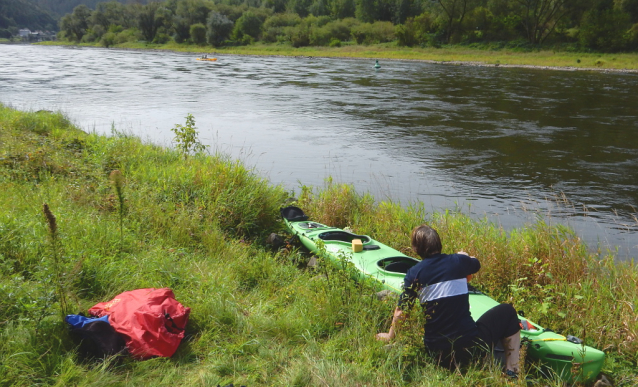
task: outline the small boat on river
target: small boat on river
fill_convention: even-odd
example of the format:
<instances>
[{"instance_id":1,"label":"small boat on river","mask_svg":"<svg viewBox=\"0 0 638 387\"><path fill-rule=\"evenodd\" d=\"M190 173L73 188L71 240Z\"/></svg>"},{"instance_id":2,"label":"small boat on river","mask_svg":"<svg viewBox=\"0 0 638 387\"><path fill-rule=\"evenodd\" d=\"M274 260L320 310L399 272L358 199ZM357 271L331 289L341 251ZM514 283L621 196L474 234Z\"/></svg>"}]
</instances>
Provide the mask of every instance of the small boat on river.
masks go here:
<instances>
[{"instance_id":1,"label":"small boat on river","mask_svg":"<svg viewBox=\"0 0 638 387\"><path fill-rule=\"evenodd\" d=\"M217 58L208 58L207 56L204 56L196 58L196 60L203 61L217 61Z\"/></svg>"},{"instance_id":2,"label":"small boat on river","mask_svg":"<svg viewBox=\"0 0 638 387\"><path fill-rule=\"evenodd\" d=\"M308 216L299 207L289 206L280 210L281 215L289 231L299 238L300 242L311 252L337 263L345 260L353 265L362 279L369 278L381 289L389 290L395 293L401 293L404 277L408 270L419 261L373 239L366 235L359 235L343 230L308 220ZM544 370L550 370L567 383L593 381L601 371L605 356L603 351L585 345L580 339L570 335L563 336L519 316L523 328L521 332L522 341L527 347L527 355L530 360L538 362ZM476 320L485 312L500 303L468 284L471 316Z\"/></svg>"}]
</instances>

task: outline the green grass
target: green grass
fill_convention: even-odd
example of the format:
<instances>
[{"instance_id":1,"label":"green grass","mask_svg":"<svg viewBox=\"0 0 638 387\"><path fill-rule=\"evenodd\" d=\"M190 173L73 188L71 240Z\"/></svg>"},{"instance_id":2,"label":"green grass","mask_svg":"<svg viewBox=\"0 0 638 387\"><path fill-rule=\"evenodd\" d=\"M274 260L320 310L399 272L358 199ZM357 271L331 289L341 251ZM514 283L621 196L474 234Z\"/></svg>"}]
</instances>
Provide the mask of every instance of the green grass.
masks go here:
<instances>
[{"instance_id":1,"label":"green grass","mask_svg":"<svg viewBox=\"0 0 638 387\"><path fill-rule=\"evenodd\" d=\"M275 252L263 243L269 232L283 232L278 210L290 194L256 175L252 170L222 154L200 154L185 158L177 151L154 146L122 134L106 137L81 132L59 113L18 111L0 106L0 295L0 386L63 385L153 385L208 386L213 385L284 386L510 386L491 363L479 363L459 374L437 368L422 350L419 313L414 313L395 345L388 347L374 340L374 333L387 329L394 301L378 301L372 288L351 281L348 275L320 261L318 270L305 267L309 257L293 244ZM569 230L539 222L509 233L486 221L474 221L459 212L427 213L419 203L406 208L358 194L351 186L327 182L325 187L302 187L297 202L313 219L362 232L409 254L409 233L413 226L428 221L441 232L446 251L463 249L481 258L483 268L473 282L501 301L510 301L540 324L577 335L609 354L604 368L621 386L638 384L636 331L638 324L634 308L638 300L638 274L633 263L614 263L611 255L599 262ZM127 290L146 287L171 287L180 301L192 310L186 338L172 359L133 360L82 363L60 317L62 288L69 312L77 313ZM56 218L58 247L53 251L42 203L47 203ZM120 193L125 209L120 213L120 198L108 176L116 169L125 177ZM562 386L558 380L535 380L537 386Z\"/></svg>"},{"instance_id":2,"label":"green grass","mask_svg":"<svg viewBox=\"0 0 638 387\"><path fill-rule=\"evenodd\" d=\"M541 68L585 69L596 70L638 70L638 53L586 53L559 51L551 49L535 51L524 51L512 49L482 49L463 46L445 46L441 48L415 48L401 47L393 43L370 45L359 45L345 44L341 47L307 47L295 48L289 45L260 43L244 46L214 48L209 46L200 46L188 44L177 44L173 42L161 45L132 42L127 42L113 47L132 49L154 49L181 52L269 56L267 55L379 59L398 60L419 60L455 64L514 66L531 66ZM44 42L49 45L62 44L71 44L68 42ZM98 46L98 44L80 44L80 46Z\"/></svg>"}]
</instances>

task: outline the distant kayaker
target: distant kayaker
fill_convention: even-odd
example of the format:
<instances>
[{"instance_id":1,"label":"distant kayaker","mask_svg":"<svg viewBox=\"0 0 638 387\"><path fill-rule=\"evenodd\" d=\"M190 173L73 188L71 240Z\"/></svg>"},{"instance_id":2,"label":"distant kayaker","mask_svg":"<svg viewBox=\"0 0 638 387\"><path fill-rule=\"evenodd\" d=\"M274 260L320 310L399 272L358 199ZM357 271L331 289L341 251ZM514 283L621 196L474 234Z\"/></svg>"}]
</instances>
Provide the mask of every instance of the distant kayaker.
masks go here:
<instances>
[{"instance_id":1,"label":"distant kayaker","mask_svg":"<svg viewBox=\"0 0 638 387\"><path fill-rule=\"evenodd\" d=\"M383 341L392 341L403 318L403 311L413 306L418 298L425 314L424 345L439 359L439 364L452 368L476 358L487 351L491 351L498 342L502 342L505 352L505 373L508 377L517 378L519 370L520 326L516 310L510 304L500 304L487 311L476 322L471 318L467 277L477 272L480 268L479 260L462 251L449 255L441 253L442 247L440 238L436 230L426 225L420 225L413 230L411 240L413 249L423 260L408 270L404 280L404 289L394 313L390 330L386 333L377 333L376 338Z\"/></svg>"}]
</instances>

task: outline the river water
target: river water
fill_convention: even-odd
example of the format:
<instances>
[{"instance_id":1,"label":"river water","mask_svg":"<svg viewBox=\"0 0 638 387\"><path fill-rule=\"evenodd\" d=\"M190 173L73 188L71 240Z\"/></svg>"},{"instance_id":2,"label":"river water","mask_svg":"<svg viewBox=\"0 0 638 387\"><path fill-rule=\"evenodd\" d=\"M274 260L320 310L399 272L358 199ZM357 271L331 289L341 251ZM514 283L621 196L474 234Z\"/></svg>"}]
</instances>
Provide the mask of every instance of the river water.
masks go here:
<instances>
[{"instance_id":1,"label":"river water","mask_svg":"<svg viewBox=\"0 0 638 387\"><path fill-rule=\"evenodd\" d=\"M379 200L394 200L405 204L420 201L431 211L456 208L475 217L486 217L508 229L533 221L537 216L573 227L592 249L618 249L618 259L638 257L638 75L632 74L581 72L445 65L408 61L380 61L382 68L375 71L372 60L222 56L215 62L196 61L194 54L20 45L0 45L0 103L24 110L61 110L86 131L110 134L113 128L161 145L171 145L172 126L185 123L186 114L193 113L203 143L239 158L271 181L298 192L301 185L323 186L326 177L353 184L361 192L370 192Z\"/></svg>"}]
</instances>

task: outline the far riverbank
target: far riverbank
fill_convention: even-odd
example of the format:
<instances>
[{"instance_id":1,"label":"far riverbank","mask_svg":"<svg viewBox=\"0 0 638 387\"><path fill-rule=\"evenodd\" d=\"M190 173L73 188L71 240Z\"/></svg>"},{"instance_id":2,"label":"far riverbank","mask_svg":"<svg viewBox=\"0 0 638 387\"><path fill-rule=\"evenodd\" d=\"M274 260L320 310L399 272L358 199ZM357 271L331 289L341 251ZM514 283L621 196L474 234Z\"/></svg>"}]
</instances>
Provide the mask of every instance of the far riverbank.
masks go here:
<instances>
[{"instance_id":1,"label":"far riverbank","mask_svg":"<svg viewBox=\"0 0 638 387\"><path fill-rule=\"evenodd\" d=\"M400 47L393 43L370 45L345 45L341 47L307 47L295 48L289 45L273 44L257 44L245 46L223 47L218 48L177 43L157 44L135 43L130 42L112 46L112 48L146 50L163 50L213 55L237 55L336 58L355 59L404 60L454 65L518 68L546 69L569 71L594 71L626 73L638 73L638 53L617 53L613 54L597 53L564 52L549 50L525 52L504 49L500 50L486 50L461 46L416 48ZM47 45L76 45L71 43L58 41L39 43ZM84 47L102 47L96 44L78 44Z\"/></svg>"}]
</instances>

